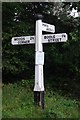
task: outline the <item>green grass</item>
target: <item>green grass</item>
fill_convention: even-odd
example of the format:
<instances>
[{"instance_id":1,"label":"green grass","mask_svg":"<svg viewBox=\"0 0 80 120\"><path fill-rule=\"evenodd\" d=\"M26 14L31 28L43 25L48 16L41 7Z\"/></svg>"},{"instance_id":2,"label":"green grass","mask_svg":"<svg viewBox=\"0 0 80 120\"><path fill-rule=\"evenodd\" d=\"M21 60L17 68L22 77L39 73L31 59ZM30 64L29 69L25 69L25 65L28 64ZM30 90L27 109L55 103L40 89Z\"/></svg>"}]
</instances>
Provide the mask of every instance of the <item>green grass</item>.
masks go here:
<instances>
[{"instance_id":1,"label":"green grass","mask_svg":"<svg viewBox=\"0 0 80 120\"><path fill-rule=\"evenodd\" d=\"M0 99L0 118L2 118L2 99ZM0 98L2 98L2 84L0 82Z\"/></svg>"},{"instance_id":2,"label":"green grass","mask_svg":"<svg viewBox=\"0 0 80 120\"><path fill-rule=\"evenodd\" d=\"M4 83L3 88L3 108L2 112L3 118L80 118L80 114L78 113L80 113L79 108L80 102L75 100L76 99L71 99L67 97L61 96L58 92L52 91L51 91L48 89L46 89L45 96L45 107L43 111L42 109L38 107L36 108L34 107L33 92L33 85L34 81L32 80L33 81L28 80L26 81L22 80L24 81L12 84L5 85Z\"/></svg>"}]
</instances>

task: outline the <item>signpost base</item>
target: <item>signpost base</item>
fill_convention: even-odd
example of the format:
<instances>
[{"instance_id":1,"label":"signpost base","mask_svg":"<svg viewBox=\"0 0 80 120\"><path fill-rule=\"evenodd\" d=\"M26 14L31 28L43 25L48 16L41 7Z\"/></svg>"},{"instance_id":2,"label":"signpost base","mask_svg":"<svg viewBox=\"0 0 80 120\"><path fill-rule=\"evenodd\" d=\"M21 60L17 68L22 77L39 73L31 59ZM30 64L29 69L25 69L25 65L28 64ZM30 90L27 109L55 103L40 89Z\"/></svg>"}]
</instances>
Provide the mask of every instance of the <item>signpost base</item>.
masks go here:
<instances>
[{"instance_id":1,"label":"signpost base","mask_svg":"<svg viewBox=\"0 0 80 120\"><path fill-rule=\"evenodd\" d=\"M44 91L40 91L40 103L43 110L44 108Z\"/></svg>"},{"instance_id":2,"label":"signpost base","mask_svg":"<svg viewBox=\"0 0 80 120\"><path fill-rule=\"evenodd\" d=\"M41 106L42 109L44 109L44 91L34 91L34 101L35 107L40 106Z\"/></svg>"},{"instance_id":3,"label":"signpost base","mask_svg":"<svg viewBox=\"0 0 80 120\"><path fill-rule=\"evenodd\" d=\"M38 91L34 91L34 104L35 106L39 106L40 96L40 92Z\"/></svg>"}]
</instances>

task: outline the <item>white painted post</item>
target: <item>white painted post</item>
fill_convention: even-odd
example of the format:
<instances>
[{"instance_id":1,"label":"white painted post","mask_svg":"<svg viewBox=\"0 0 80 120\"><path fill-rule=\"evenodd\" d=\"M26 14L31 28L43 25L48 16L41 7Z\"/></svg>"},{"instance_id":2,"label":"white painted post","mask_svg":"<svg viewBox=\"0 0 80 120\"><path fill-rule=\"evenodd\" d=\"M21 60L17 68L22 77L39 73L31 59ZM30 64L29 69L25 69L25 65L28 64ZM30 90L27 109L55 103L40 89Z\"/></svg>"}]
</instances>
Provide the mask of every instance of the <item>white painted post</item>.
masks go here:
<instances>
[{"instance_id":1,"label":"white painted post","mask_svg":"<svg viewBox=\"0 0 80 120\"><path fill-rule=\"evenodd\" d=\"M54 33L55 31L55 26L53 25L48 24L43 22L42 24L42 20L43 16L39 14L37 15L36 16L36 36L27 36L17 37L13 37L11 42L13 45L28 44L34 44L35 42L35 79L34 94L34 102L36 106L37 104L41 106L42 106L43 110L44 108L44 84L43 71L44 59L44 55L42 43L46 43L61 42L67 42L65 41L69 38L67 38L67 34L66 33L58 34L53 34L43 35L42 37L42 30L48 32Z\"/></svg>"},{"instance_id":2,"label":"white painted post","mask_svg":"<svg viewBox=\"0 0 80 120\"><path fill-rule=\"evenodd\" d=\"M35 50L35 79L34 94L34 101L36 105L37 105L37 104L42 106L43 109L44 107L44 97L43 99L44 95L44 86L43 71L44 57L42 42L42 20L43 16L38 14L36 17L36 35Z\"/></svg>"}]
</instances>

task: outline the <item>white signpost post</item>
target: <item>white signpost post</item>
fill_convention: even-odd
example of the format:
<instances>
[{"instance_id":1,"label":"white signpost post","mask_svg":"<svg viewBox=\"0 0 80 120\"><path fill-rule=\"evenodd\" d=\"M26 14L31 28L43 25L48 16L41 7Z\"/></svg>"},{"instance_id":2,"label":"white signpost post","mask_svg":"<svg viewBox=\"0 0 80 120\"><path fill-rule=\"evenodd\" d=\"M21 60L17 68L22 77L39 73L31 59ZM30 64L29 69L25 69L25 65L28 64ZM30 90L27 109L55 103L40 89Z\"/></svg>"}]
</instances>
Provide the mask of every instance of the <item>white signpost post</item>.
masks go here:
<instances>
[{"instance_id":1,"label":"white signpost post","mask_svg":"<svg viewBox=\"0 0 80 120\"><path fill-rule=\"evenodd\" d=\"M12 45L18 45L31 44L35 44L35 78L34 93L34 101L35 105L39 105L43 108L41 109L44 109L44 81L43 72L44 58L43 45L41 44L46 43L62 42L66 42L68 38L66 33L54 34L52 34L42 35L42 31L44 31L54 33L55 31L55 26L53 25L48 24L43 22L42 21L43 16L39 14L36 17L36 35L34 36L25 36L17 37L13 37L11 41Z\"/></svg>"}]
</instances>

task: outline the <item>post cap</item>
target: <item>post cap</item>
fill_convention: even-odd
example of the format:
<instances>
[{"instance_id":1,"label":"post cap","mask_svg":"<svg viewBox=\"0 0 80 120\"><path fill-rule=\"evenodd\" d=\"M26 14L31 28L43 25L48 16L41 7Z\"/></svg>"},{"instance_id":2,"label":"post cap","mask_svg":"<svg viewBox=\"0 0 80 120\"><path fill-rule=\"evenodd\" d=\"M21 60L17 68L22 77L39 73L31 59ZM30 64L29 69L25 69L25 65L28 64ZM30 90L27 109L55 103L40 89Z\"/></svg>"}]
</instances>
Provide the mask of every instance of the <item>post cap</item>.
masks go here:
<instances>
[{"instance_id":1,"label":"post cap","mask_svg":"<svg viewBox=\"0 0 80 120\"><path fill-rule=\"evenodd\" d=\"M43 15L38 13L38 14L35 15L36 20L42 19L41 20L43 19Z\"/></svg>"}]
</instances>

